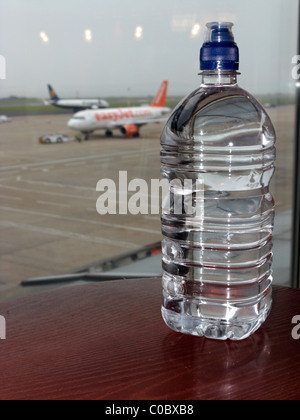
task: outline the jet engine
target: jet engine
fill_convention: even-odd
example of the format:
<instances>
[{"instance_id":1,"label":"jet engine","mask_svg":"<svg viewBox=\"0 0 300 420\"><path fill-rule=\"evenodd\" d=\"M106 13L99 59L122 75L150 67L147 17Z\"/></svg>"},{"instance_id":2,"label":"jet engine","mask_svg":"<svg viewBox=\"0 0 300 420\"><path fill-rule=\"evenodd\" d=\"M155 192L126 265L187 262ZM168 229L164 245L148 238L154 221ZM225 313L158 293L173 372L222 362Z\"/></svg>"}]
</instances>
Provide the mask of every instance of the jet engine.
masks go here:
<instances>
[{"instance_id":1,"label":"jet engine","mask_svg":"<svg viewBox=\"0 0 300 420\"><path fill-rule=\"evenodd\" d=\"M138 137L139 135L139 128L135 125L123 125L125 126L121 127L121 133L127 137Z\"/></svg>"}]
</instances>

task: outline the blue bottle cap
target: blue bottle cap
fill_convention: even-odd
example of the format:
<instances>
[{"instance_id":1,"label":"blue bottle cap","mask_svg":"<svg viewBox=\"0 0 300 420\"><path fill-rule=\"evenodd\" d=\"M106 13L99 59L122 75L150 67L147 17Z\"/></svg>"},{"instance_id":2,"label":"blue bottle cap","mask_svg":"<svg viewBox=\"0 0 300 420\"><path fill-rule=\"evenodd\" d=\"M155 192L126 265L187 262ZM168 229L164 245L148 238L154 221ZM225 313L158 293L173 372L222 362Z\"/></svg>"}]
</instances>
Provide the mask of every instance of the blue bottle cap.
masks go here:
<instances>
[{"instance_id":1,"label":"blue bottle cap","mask_svg":"<svg viewBox=\"0 0 300 420\"><path fill-rule=\"evenodd\" d=\"M200 66L201 70L239 70L239 50L237 44L235 43L232 31L233 23L223 22L214 22L206 24L208 29L205 41L201 49L200 56Z\"/></svg>"}]
</instances>

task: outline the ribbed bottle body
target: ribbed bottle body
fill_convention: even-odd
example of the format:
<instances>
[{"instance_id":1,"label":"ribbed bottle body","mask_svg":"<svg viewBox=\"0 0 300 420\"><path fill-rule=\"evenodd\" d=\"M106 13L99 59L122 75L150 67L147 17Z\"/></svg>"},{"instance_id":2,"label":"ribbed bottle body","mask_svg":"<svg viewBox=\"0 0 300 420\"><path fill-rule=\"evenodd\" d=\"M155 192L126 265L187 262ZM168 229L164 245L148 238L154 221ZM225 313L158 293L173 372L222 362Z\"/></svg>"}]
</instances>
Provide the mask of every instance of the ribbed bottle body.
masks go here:
<instances>
[{"instance_id":1,"label":"ribbed bottle body","mask_svg":"<svg viewBox=\"0 0 300 420\"><path fill-rule=\"evenodd\" d=\"M170 328L185 333L217 339L241 340L247 337L259 328L268 316L272 303L272 240L274 217L274 200L268 188L274 172L275 153L275 131L269 118L261 105L249 94L234 84L221 86L202 86L179 104L171 116L163 131L161 141L162 147L161 160L163 176L170 181L170 196L167 208L163 209L162 221L163 241L163 286L164 302L162 310L164 320Z\"/></svg>"}]
</instances>

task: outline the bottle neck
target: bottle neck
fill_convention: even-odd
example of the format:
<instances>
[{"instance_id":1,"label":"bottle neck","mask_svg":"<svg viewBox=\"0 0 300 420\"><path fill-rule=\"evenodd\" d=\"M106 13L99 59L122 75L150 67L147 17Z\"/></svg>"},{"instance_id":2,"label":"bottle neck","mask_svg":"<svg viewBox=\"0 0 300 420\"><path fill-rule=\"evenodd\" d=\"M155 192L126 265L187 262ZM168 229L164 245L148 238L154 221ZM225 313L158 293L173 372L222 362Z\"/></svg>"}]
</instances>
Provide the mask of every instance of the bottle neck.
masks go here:
<instances>
[{"instance_id":1,"label":"bottle neck","mask_svg":"<svg viewBox=\"0 0 300 420\"><path fill-rule=\"evenodd\" d=\"M216 86L233 85L237 85L237 76L240 74L236 71L230 70L207 70L200 73L201 76L202 74L202 84L206 86Z\"/></svg>"}]
</instances>

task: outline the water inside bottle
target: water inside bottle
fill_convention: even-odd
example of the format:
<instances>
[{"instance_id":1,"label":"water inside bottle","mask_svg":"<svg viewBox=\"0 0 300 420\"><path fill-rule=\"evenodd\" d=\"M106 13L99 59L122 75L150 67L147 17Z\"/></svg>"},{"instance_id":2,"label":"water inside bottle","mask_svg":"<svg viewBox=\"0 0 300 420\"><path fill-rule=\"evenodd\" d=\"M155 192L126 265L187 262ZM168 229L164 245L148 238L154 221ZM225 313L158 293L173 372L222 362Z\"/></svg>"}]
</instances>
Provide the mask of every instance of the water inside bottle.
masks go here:
<instances>
[{"instance_id":1,"label":"water inside bottle","mask_svg":"<svg viewBox=\"0 0 300 420\"><path fill-rule=\"evenodd\" d=\"M269 189L270 182L274 172L275 148L275 132L267 113L253 97L235 84L215 86L213 82L202 86L182 101L173 112L162 133L162 148L161 159L163 176L170 180L180 180L183 186L185 180L191 180L194 187L199 181L203 188L201 196L192 191L191 199L194 207L201 210L190 214L183 209L182 215L176 212L174 203L184 199L183 188L174 186L171 193L171 209L162 215L163 246L163 286L164 302L162 310L164 321L173 330L188 334L223 340L239 340L247 338L263 324L269 314L272 304L272 243L274 215L274 201Z\"/></svg>"}]
</instances>

